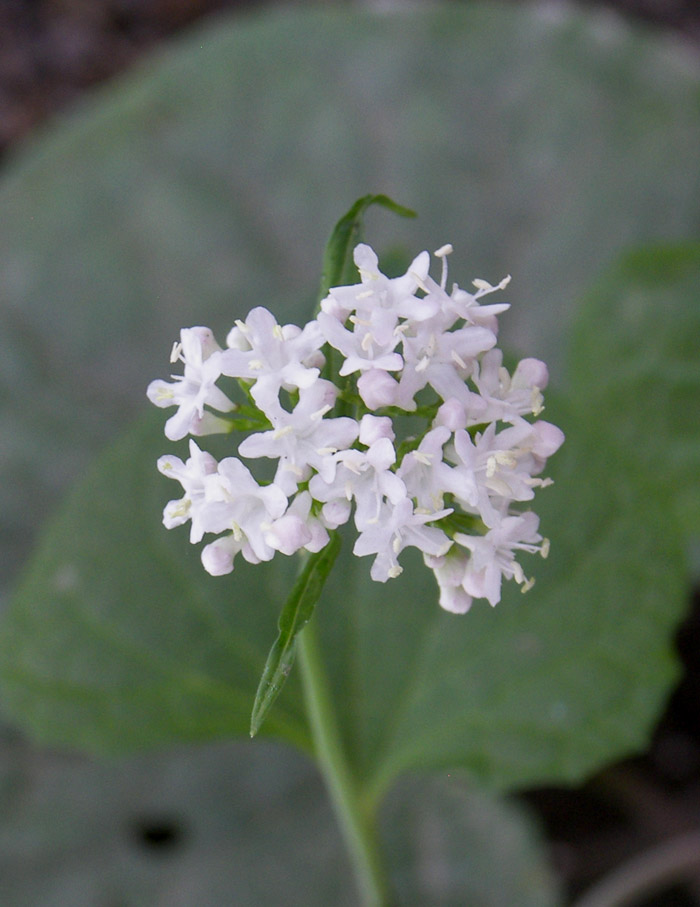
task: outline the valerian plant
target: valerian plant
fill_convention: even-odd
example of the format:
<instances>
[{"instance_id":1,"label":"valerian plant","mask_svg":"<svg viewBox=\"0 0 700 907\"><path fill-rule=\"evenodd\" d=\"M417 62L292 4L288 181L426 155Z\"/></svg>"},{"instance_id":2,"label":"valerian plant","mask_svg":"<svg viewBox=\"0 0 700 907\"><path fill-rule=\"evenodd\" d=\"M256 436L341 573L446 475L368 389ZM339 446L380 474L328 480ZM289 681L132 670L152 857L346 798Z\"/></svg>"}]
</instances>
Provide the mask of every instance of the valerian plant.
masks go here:
<instances>
[{"instance_id":1,"label":"valerian plant","mask_svg":"<svg viewBox=\"0 0 700 907\"><path fill-rule=\"evenodd\" d=\"M170 441L228 432L238 441L234 454L218 461L191 438L187 460L168 454L157 460L160 472L180 483L185 494L167 503L162 520L168 529L189 523L192 544L214 535L201 551L202 566L214 577L232 573L237 555L256 565L278 555L304 554L303 567L279 618L280 633L268 657L252 712L251 736L258 731L292 667L298 636L305 648L306 699L318 749L327 749L331 793L344 773L329 737L322 678L308 623L339 549L338 528L352 521L357 532L352 553L372 559L370 578L383 584L402 574L401 553L408 547L417 548L436 579L441 607L463 615L476 597L499 603L502 581L514 579L526 592L533 584L520 561L521 553L548 555L549 541L539 533L539 518L529 507L537 489L550 483L542 474L548 459L565 440L561 430L540 418L548 373L545 363L527 357L510 373L497 346L498 318L510 304L482 300L509 285L510 276L495 285L476 278L472 292L448 283L449 243L433 253L440 264L440 279L431 276L431 255L422 250L400 277L386 277L371 246L357 241L365 208L377 202L401 214L409 213L384 196L365 196L338 223L326 249L320 302L316 316L303 326L279 324L268 308L258 306L233 325L222 348L207 326L184 328L172 349L171 362L183 364L183 373L148 385L148 398L159 407L177 407L164 426ZM375 855L359 818L346 833L370 902L382 902ZM342 790L335 799L341 815L356 809ZM354 282L341 284L350 274L350 256L356 269ZM273 461L274 473L265 477L265 460Z\"/></svg>"}]
</instances>

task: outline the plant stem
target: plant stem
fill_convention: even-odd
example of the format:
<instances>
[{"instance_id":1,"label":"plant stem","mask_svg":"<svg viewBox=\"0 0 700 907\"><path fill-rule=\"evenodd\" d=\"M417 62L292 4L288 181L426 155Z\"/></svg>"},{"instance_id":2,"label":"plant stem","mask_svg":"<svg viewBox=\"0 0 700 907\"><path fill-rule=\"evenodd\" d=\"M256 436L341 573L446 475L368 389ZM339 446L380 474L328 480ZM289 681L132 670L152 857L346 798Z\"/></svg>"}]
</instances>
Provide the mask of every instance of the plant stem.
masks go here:
<instances>
[{"instance_id":1,"label":"plant stem","mask_svg":"<svg viewBox=\"0 0 700 907\"><path fill-rule=\"evenodd\" d=\"M316 758L325 783L348 850L365 907L388 907L389 903L384 875L379 856L373 811L364 807L356 780L353 776L342 743L318 643L316 621L313 617L298 637L298 653L302 674L302 681L307 713L310 723Z\"/></svg>"}]
</instances>

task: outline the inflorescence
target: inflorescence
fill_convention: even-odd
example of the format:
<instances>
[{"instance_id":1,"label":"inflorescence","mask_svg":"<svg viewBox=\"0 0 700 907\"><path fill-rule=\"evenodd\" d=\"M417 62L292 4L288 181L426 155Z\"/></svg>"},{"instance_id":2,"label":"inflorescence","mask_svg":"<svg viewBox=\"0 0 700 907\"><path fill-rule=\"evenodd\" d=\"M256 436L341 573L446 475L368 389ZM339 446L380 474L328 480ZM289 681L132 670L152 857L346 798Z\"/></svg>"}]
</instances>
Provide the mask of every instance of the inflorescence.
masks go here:
<instances>
[{"instance_id":1,"label":"inflorescence","mask_svg":"<svg viewBox=\"0 0 700 907\"><path fill-rule=\"evenodd\" d=\"M497 342L497 318L509 304L481 304L481 298L508 285L509 277L496 286L475 279L473 294L447 283L448 244L434 254L443 263L440 283L429 276L429 252L418 254L404 275L393 279L381 273L374 250L362 243L353 251L361 282L330 289L316 318L303 327L278 324L269 310L258 306L232 328L222 349L207 327L184 328L170 360L184 363L184 374L150 383L147 397L159 407L178 406L164 428L170 441L238 429L246 433L236 452L246 460L269 459L277 464L272 480L258 480L237 456L217 460L190 439L188 460L167 454L158 460L158 470L182 484L185 496L166 505L163 520L167 529L191 521L190 542L199 543L208 532L219 536L202 549L202 563L211 575L231 573L237 553L252 564L271 560L276 552L319 551L329 542L328 533L353 518L358 534L353 550L357 556L374 555L371 578L382 583L402 573L399 558L404 547L417 547L436 576L443 609L466 613L473 598L486 598L493 606L500 600L502 578L514 578L526 591L532 584L515 558L522 551L548 556L549 542L540 535L537 514L513 506L533 499L536 488L551 483L540 476L548 458L565 440L562 431L540 418L548 373L543 361L522 359L511 375L503 365Z\"/></svg>"}]
</instances>

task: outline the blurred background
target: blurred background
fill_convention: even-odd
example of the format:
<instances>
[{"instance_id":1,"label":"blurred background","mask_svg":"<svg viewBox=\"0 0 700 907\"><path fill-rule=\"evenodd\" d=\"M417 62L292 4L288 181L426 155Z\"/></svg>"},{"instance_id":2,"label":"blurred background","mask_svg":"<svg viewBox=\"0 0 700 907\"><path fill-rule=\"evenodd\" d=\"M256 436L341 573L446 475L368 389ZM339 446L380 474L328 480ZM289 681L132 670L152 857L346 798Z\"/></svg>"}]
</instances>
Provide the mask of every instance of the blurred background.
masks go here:
<instances>
[{"instance_id":1,"label":"blurred background","mask_svg":"<svg viewBox=\"0 0 700 907\"><path fill-rule=\"evenodd\" d=\"M0 148L4 151L48 117L67 106L86 89L120 72L161 41L196 22L224 11L234 11L245 14L275 5L268 0L99 0L3 0L0 8ZM700 43L700 6L693 0L580 0L580 5L605 10L631 21L663 30L694 47ZM421 4L415 0L346 0L343 5L387 8ZM310 5L308 0L297 0L283 5ZM548 6L557 7L559 0L550 0Z\"/></svg>"},{"instance_id":2,"label":"blurred background","mask_svg":"<svg viewBox=\"0 0 700 907\"><path fill-rule=\"evenodd\" d=\"M162 266L191 245L191 257L211 256L210 308L220 312L250 253L259 267L284 253L291 297L314 288L314 259L293 246L285 254L279 236L293 228L295 207L306 186L331 187L334 171L315 171L313 160L299 180L272 187L279 218L256 207L270 173L284 166L284 145L267 142L274 129L293 131L297 112L307 138L332 155L336 149L333 97L323 94L324 119L301 110L313 95L318 71L284 86L285 59L278 64L279 83L236 85L240 116L218 127L212 110L201 114L210 145L176 131L160 134L190 79L216 80L215 68L203 74L187 59L152 92L157 101L141 116L138 78L154 78L175 41L206 42L217 23L259 23L293 7L391 10L428 4L395 1L273 4L249 0L0 0L0 179L5 179L5 243L2 261L6 327L3 339L3 464L8 470L2 531L4 588L9 589L42 521L93 454L142 403L133 394L151 376L141 349L109 349L113 305L109 287L124 291L120 265L96 254L97 266L80 273L61 255L85 213L110 204L122 175L128 196L149 193L153 216L161 226L180 203L208 216L218 203L217 177L226 148L233 161L226 191L256 242L231 258L236 237L223 217L199 236L182 238L187 225L174 222L163 233L160 262L140 258L139 240L154 224L131 224L124 260L138 261L139 277L156 299L142 348L171 333L196 319L198 282ZM655 238L683 238L699 230L698 200L689 181L698 165L700 5L692 0L628 0L570 3L493 3L502 23L531 22L533 48L549 28L573 26L541 54L542 71L523 65L529 84L499 83L509 52L525 61L529 47L505 31L503 57L475 88L473 112L489 101L492 81L503 109L517 110L537 88L542 96L532 122L505 126L485 136L496 160L478 156L453 103L455 137L490 189L472 198L464 219L482 222L489 242L506 207L515 236L496 254L473 244L475 258L495 280L518 265L523 292L552 291L553 276L523 247L543 223L528 205L543 180L555 198L587 198L593 191L621 210L603 222L593 201L580 218L539 234L542 259L576 248L597 222L603 223L568 287L561 311L544 313L534 334L517 322L508 336L513 348L551 355L554 373L564 382L559 329L574 299L611 259L613 247ZM227 814L217 793L228 772L231 746L175 753L162 762L143 760L116 770L34 746L9 725L1 737L0 902L9 906L263 903L252 888L230 900L231 842L219 844L232 824L249 828L262 801L273 811L279 798L307 805L316 782L302 758L270 748L264 774L236 749L245 794ZM697 596L676 640L685 671L645 754L607 768L579 789L541 788L521 795L539 816L552 865L568 897L579 894L604 874L646 848L696 828L700 809L700 601ZM337 165L347 185L362 185L365 170L377 176L377 188L426 213L427 229L435 248L446 238L435 231L441 199L418 198L403 198L399 187L421 181L426 160L455 171L456 147L440 140L441 157L429 158L431 131L440 127L427 92L413 112L416 129L401 134L420 146L416 159L394 167L386 159L395 137L370 103L376 46L363 50L367 73L323 47L320 60L358 81L350 116L367 128L371 141L357 146L357 170L345 159ZM68 311L65 330L58 319L44 332L40 308L20 319L18 302L37 290L25 271L38 259L53 263L44 270L40 293ZM160 167L187 170L186 154L201 167L196 196L167 197L159 188ZM695 877L644 901L645 907L689 907L700 902L700 867ZM600 118L602 133L583 146L561 112L567 103ZM345 192L329 188L313 228L321 239L344 207ZM330 816L319 806L318 835L308 843L307 865L324 849ZM105 307L94 316L70 307L93 284ZM123 74L130 87L115 97L109 120L99 123L99 106ZM638 164L606 170L610 137ZM63 435L72 419L91 440L79 453ZM26 379L35 410L30 420L11 388ZM274 846L257 858L242 837L234 844L238 863L269 859ZM63 169L66 195L43 206L57 167ZM450 70L420 58L414 66L431 68L429 83L449 82ZM402 90L399 67L377 90L389 97ZM17 251L41 218L49 210L31 254ZM36 214L18 215L17 199L29 191ZM70 187L91 181L91 195L76 202ZM15 341L33 350L27 377ZM257 51L251 30L251 58L266 57L264 42ZM327 856L329 873L344 860L333 851ZM560 160L574 167L570 185L562 175ZM514 166L518 174L512 185L498 183ZM80 338L72 328L84 317L89 322ZM588 105L586 59L594 82ZM304 862L279 870L303 875ZM159 157L149 161L150 129ZM46 464L45 437L52 438L51 462ZM132 893L123 893L123 876L131 875ZM138 162L147 162L148 172L133 177ZM58 164L42 169L41 160L53 155ZM257 137L235 133L243 122ZM330 887L325 903L342 903ZM283 762L284 784L275 771L276 760ZM286 66L305 65L290 52ZM489 3L480 3L486 31ZM634 166L647 178L637 187ZM74 131L62 139L63 122ZM187 272L187 259L172 266Z\"/></svg>"}]
</instances>

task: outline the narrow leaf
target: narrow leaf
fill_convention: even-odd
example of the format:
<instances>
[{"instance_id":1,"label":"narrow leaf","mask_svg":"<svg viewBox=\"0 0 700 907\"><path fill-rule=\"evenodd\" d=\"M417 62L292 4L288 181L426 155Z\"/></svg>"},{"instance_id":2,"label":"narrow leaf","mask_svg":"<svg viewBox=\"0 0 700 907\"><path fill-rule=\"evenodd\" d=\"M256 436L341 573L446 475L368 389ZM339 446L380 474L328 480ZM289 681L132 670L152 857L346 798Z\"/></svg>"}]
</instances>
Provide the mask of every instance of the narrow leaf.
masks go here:
<instances>
[{"instance_id":1,"label":"narrow leaf","mask_svg":"<svg viewBox=\"0 0 700 907\"><path fill-rule=\"evenodd\" d=\"M416 217L415 212L398 204L384 194L369 194L358 199L349 210L337 223L329 239L325 249L322 270L322 276L319 295L319 301L326 297L330 287L354 283L356 277L352 255L355 245L360 241L364 214L369 207L375 204L380 205L403 217Z\"/></svg>"},{"instance_id":2,"label":"narrow leaf","mask_svg":"<svg viewBox=\"0 0 700 907\"><path fill-rule=\"evenodd\" d=\"M320 597L324 585L340 550L340 536L334 532L325 548L311 556L303 567L279 617L279 634L269 653L256 695L251 718L250 737L256 735L281 690L294 663L297 636L308 622Z\"/></svg>"}]
</instances>

